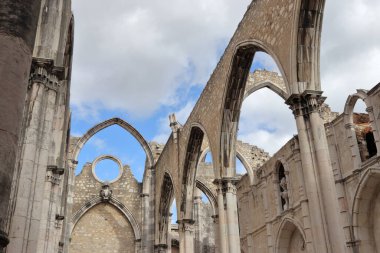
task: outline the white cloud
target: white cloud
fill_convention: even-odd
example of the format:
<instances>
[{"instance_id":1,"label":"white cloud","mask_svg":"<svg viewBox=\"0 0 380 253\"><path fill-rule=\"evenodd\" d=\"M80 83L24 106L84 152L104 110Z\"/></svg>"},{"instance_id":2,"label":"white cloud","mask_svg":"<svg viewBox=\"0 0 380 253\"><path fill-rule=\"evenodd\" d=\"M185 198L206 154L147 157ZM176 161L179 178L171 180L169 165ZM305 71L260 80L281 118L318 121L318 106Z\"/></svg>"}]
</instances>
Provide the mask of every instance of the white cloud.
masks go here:
<instances>
[{"instance_id":1,"label":"white cloud","mask_svg":"<svg viewBox=\"0 0 380 253\"><path fill-rule=\"evenodd\" d=\"M73 7L76 21L73 80L72 85L72 103L80 108L84 105L95 110L101 107L109 109L120 109L136 116L148 116L161 105L176 102L175 95L177 88L181 85L196 85L205 83L216 64L219 51L224 49L219 47L229 40L243 15L250 0L239 1L221 0L193 0L133 1L115 0L109 3L99 0L74 0ZM91 110L81 110L82 116Z\"/></svg>"},{"instance_id":2,"label":"white cloud","mask_svg":"<svg viewBox=\"0 0 380 253\"><path fill-rule=\"evenodd\" d=\"M327 103L331 105L334 110L342 112L346 100L348 96L360 88L369 89L380 82L380 73L379 69L380 63L380 27L378 17L378 13L380 13L380 2L375 0L359 0L355 1L345 1L343 5L341 1L326 1L322 38L321 53L321 67L322 89L328 98Z\"/></svg>"},{"instance_id":3,"label":"white cloud","mask_svg":"<svg viewBox=\"0 0 380 253\"><path fill-rule=\"evenodd\" d=\"M247 98L243 103L239 127L238 139L248 143L254 144L258 146L271 154L275 153L283 145L296 133L296 128L294 118L292 112L284 102L285 101L276 94L268 89L262 89L257 91Z\"/></svg>"}]
</instances>

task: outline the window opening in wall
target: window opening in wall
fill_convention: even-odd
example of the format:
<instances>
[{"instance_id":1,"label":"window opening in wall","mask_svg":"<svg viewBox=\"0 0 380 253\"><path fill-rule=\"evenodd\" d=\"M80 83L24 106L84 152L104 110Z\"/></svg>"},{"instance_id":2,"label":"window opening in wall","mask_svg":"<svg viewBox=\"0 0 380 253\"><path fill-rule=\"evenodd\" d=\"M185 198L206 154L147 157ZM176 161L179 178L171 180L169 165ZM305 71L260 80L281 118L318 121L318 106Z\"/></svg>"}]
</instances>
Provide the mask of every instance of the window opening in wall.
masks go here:
<instances>
[{"instance_id":1,"label":"window opening in wall","mask_svg":"<svg viewBox=\"0 0 380 253\"><path fill-rule=\"evenodd\" d=\"M287 180L286 177L284 167L282 164L280 164L278 170L278 178L280 195L281 203L281 207L283 211L288 209L289 205L288 188Z\"/></svg>"},{"instance_id":2,"label":"window opening in wall","mask_svg":"<svg viewBox=\"0 0 380 253\"><path fill-rule=\"evenodd\" d=\"M355 106L355 111L353 114L353 120L358 147L360 155L362 161L365 161L370 158L377 154L377 150L373 133L373 130L370 121L369 114L364 110L365 106L364 102L362 100L358 100Z\"/></svg>"},{"instance_id":3,"label":"window opening in wall","mask_svg":"<svg viewBox=\"0 0 380 253\"><path fill-rule=\"evenodd\" d=\"M95 173L97 177L97 178L106 183L106 182L110 182L113 181L118 178L118 177L120 173L119 169L119 165L117 163L110 159L106 159L98 162L95 166Z\"/></svg>"}]
</instances>

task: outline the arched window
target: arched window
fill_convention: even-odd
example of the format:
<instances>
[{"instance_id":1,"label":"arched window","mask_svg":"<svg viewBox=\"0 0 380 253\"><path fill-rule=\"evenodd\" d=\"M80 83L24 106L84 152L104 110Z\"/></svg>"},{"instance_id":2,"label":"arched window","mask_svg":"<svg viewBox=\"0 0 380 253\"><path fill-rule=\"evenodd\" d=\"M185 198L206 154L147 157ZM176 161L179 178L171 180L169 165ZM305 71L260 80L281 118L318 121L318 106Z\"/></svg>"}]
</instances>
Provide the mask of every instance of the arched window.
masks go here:
<instances>
[{"instance_id":1,"label":"arched window","mask_svg":"<svg viewBox=\"0 0 380 253\"><path fill-rule=\"evenodd\" d=\"M359 152L361 159L361 161L365 161L370 158L377 154L377 150L373 133L373 130L370 121L370 117L368 113L364 110L365 106L364 102L360 98L356 102L353 114L352 115L352 121L354 125L355 133L358 146Z\"/></svg>"},{"instance_id":2,"label":"arched window","mask_svg":"<svg viewBox=\"0 0 380 253\"><path fill-rule=\"evenodd\" d=\"M287 210L289 207L289 201L288 184L286 175L284 167L282 163L279 163L277 170L277 177L278 181L277 182L278 194L279 200L280 210L283 211Z\"/></svg>"}]
</instances>

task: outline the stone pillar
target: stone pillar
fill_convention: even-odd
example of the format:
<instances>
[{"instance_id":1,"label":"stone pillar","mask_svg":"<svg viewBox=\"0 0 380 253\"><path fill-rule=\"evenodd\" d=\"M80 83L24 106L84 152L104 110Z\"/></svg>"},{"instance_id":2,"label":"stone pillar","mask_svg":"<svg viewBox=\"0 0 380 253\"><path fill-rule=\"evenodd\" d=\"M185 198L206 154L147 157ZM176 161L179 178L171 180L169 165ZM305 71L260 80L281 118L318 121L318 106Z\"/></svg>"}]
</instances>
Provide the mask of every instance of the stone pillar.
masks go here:
<instances>
[{"instance_id":1,"label":"stone pillar","mask_svg":"<svg viewBox=\"0 0 380 253\"><path fill-rule=\"evenodd\" d=\"M53 247L58 247L58 242L55 243L54 233L55 229L55 220L57 209L57 191L61 180L60 175L64 173L64 168L57 166L63 166L63 157L54 155L54 150L58 151L62 148L60 140L54 141L55 134L54 130L55 126L60 126L64 129L55 119L60 112L57 111L58 101L59 96L65 89L59 80L58 76L62 76L63 68L56 68L52 60L34 59L33 64L25 110L24 136L21 142L21 148L22 154L18 164L14 182L15 190L10 227L10 237L12 240L7 249L7 253L51 252Z\"/></svg>"},{"instance_id":2,"label":"stone pillar","mask_svg":"<svg viewBox=\"0 0 380 253\"><path fill-rule=\"evenodd\" d=\"M339 253L345 251L344 240L342 233L341 225L339 221L339 209L334 177L330 159L324 123L319 114L320 100L320 94L309 94L305 93L305 98L308 104L308 107L313 140L313 145L316 157L316 163L320 180L320 185L321 189L323 206L325 211L327 227L329 238L333 252Z\"/></svg>"},{"instance_id":3,"label":"stone pillar","mask_svg":"<svg viewBox=\"0 0 380 253\"><path fill-rule=\"evenodd\" d=\"M219 180L220 181L216 181L213 183L217 184L218 209L219 225L219 234L218 232L219 238L219 243L220 241L219 248L219 252L222 253L227 253L228 251L228 247L227 226L226 213L225 209L224 198L222 182Z\"/></svg>"},{"instance_id":4,"label":"stone pillar","mask_svg":"<svg viewBox=\"0 0 380 253\"><path fill-rule=\"evenodd\" d=\"M0 71L1 75L0 86L0 158L0 253L9 242L6 222L10 199L12 178L14 172L20 129L22 121L22 116L30 69L38 18L41 2L41 0L0 0Z\"/></svg>"},{"instance_id":5,"label":"stone pillar","mask_svg":"<svg viewBox=\"0 0 380 253\"><path fill-rule=\"evenodd\" d=\"M215 253L219 253L220 252L219 247L220 243L219 234L219 216L217 215L212 215L213 222L214 226L215 244Z\"/></svg>"},{"instance_id":6,"label":"stone pillar","mask_svg":"<svg viewBox=\"0 0 380 253\"><path fill-rule=\"evenodd\" d=\"M193 220L188 219L178 220L179 228L179 232L181 240L180 243L180 253L194 253L194 225L195 221Z\"/></svg>"},{"instance_id":7,"label":"stone pillar","mask_svg":"<svg viewBox=\"0 0 380 253\"><path fill-rule=\"evenodd\" d=\"M238 218L237 205L236 188L235 183L238 181L234 178L224 178L223 180L226 202L227 225L228 229L228 244L230 253L236 252L240 252L240 244L239 227Z\"/></svg>"},{"instance_id":8,"label":"stone pillar","mask_svg":"<svg viewBox=\"0 0 380 253\"><path fill-rule=\"evenodd\" d=\"M202 232L200 228L201 221L200 210L202 202L201 195L201 191L197 188L195 188L194 191L194 210L193 215L195 222L194 227L195 233L194 238L195 236L195 246L194 244L195 252L201 253L202 251Z\"/></svg>"},{"instance_id":9,"label":"stone pillar","mask_svg":"<svg viewBox=\"0 0 380 253\"><path fill-rule=\"evenodd\" d=\"M171 253L172 243L172 236L171 229L172 221L172 217L173 213L169 213L168 220L168 226L167 243L167 253Z\"/></svg>"},{"instance_id":10,"label":"stone pillar","mask_svg":"<svg viewBox=\"0 0 380 253\"><path fill-rule=\"evenodd\" d=\"M294 94L288 99L287 103L291 105L296 119L300 147L302 166L305 180L306 194L308 199L311 225L313 237L313 243L315 252L344 252L343 241L341 227L339 223L338 210L335 185L330 161L326 135L323 122L319 114L319 109L324 100L321 96L322 92L314 91L305 91L302 95Z\"/></svg>"}]
</instances>

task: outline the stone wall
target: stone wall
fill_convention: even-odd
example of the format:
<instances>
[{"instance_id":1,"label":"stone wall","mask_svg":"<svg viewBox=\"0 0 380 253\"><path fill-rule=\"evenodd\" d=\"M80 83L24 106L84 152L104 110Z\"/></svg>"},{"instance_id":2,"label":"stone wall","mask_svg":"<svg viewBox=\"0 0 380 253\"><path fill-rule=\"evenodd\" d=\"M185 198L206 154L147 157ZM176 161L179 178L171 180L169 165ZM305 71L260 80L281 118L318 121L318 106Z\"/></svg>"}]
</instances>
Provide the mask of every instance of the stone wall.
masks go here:
<instances>
[{"instance_id":1,"label":"stone wall","mask_svg":"<svg viewBox=\"0 0 380 253\"><path fill-rule=\"evenodd\" d=\"M71 235L70 252L103 252L103 247L96 248L94 245L99 245L100 238L107 238L105 244L110 246L109 251L107 247L107 252L136 252L139 245L134 242L141 240L140 236L142 224L142 201L141 196L142 190L142 186L134 177L128 165L123 166L120 178L113 182L108 183L99 181L93 176L92 163L86 163L83 168L80 174L76 176L73 194L73 207L71 221L73 231ZM100 192L106 188L109 188L108 195ZM93 221L99 221L95 225ZM94 238L98 239L94 243ZM129 218L126 214L130 214Z\"/></svg>"},{"instance_id":2,"label":"stone wall","mask_svg":"<svg viewBox=\"0 0 380 253\"><path fill-rule=\"evenodd\" d=\"M118 253L135 253L135 239L133 230L129 222L123 214L115 207L107 203L100 203L86 212L76 225L73 231L70 246L70 253L99 253L103 252Z\"/></svg>"}]
</instances>

